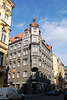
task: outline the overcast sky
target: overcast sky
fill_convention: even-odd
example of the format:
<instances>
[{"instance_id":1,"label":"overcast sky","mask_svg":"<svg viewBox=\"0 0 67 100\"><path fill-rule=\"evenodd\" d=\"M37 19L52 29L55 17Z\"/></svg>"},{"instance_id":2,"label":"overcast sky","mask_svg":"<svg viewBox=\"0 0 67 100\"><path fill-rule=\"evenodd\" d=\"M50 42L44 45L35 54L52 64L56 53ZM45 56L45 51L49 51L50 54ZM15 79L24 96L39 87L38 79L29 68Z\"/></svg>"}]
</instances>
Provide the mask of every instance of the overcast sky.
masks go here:
<instances>
[{"instance_id":1,"label":"overcast sky","mask_svg":"<svg viewBox=\"0 0 67 100\"><path fill-rule=\"evenodd\" d=\"M12 37L18 34L23 32L25 28L27 28L28 27L29 29L29 25L32 21L34 15L36 19L36 24L37 22L39 24L39 28L41 31L42 38L45 39L46 43L47 43L52 46L53 52L56 56L56 57L61 59L62 63L65 65L67 65L67 0L11 0L14 2L15 6L12 12L11 30L12 30L10 34L10 37Z\"/></svg>"}]
</instances>

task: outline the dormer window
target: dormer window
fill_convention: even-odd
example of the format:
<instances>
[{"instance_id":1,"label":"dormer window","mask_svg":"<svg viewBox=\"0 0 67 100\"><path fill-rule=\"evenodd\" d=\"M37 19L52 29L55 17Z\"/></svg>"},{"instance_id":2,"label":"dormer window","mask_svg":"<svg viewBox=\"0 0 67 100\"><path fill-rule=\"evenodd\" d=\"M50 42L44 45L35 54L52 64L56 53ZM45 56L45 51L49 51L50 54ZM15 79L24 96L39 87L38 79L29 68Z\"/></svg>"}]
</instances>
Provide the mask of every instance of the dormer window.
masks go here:
<instances>
[{"instance_id":1,"label":"dormer window","mask_svg":"<svg viewBox=\"0 0 67 100\"><path fill-rule=\"evenodd\" d=\"M19 37L15 37L15 40L19 40Z\"/></svg>"},{"instance_id":2,"label":"dormer window","mask_svg":"<svg viewBox=\"0 0 67 100\"><path fill-rule=\"evenodd\" d=\"M29 32L26 30L25 33L26 34Z\"/></svg>"},{"instance_id":3,"label":"dormer window","mask_svg":"<svg viewBox=\"0 0 67 100\"><path fill-rule=\"evenodd\" d=\"M10 39L9 42L10 43L11 43Z\"/></svg>"}]
</instances>

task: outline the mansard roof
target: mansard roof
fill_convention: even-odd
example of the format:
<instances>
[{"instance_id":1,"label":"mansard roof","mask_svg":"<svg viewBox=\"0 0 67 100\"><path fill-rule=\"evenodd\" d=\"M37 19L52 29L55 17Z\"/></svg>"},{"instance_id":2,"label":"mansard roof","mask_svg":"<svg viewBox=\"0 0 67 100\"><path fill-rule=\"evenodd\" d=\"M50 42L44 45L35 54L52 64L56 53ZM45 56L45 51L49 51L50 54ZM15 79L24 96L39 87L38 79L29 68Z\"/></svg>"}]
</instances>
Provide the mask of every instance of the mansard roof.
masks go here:
<instances>
[{"instance_id":1,"label":"mansard roof","mask_svg":"<svg viewBox=\"0 0 67 100\"><path fill-rule=\"evenodd\" d=\"M18 38L20 40L21 39L24 32L21 33L9 39L10 42L11 40L11 43L15 42L15 38Z\"/></svg>"}]
</instances>

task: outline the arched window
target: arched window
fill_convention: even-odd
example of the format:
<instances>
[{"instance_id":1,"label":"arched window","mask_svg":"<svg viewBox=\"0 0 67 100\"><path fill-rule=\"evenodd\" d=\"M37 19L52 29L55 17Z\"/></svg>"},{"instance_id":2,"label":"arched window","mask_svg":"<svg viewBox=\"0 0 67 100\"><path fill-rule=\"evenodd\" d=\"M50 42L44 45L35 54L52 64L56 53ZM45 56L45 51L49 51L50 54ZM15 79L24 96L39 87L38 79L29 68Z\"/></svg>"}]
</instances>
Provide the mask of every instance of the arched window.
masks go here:
<instances>
[{"instance_id":1,"label":"arched window","mask_svg":"<svg viewBox=\"0 0 67 100\"><path fill-rule=\"evenodd\" d=\"M20 76L20 73L18 71L17 73L17 78L21 77Z\"/></svg>"},{"instance_id":2,"label":"arched window","mask_svg":"<svg viewBox=\"0 0 67 100\"><path fill-rule=\"evenodd\" d=\"M11 78L11 74L9 72L8 77L9 80Z\"/></svg>"},{"instance_id":3,"label":"arched window","mask_svg":"<svg viewBox=\"0 0 67 100\"><path fill-rule=\"evenodd\" d=\"M27 71L24 71L23 73L23 77L27 77Z\"/></svg>"},{"instance_id":4,"label":"arched window","mask_svg":"<svg viewBox=\"0 0 67 100\"><path fill-rule=\"evenodd\" d=\"M15 78L15 72L13 72L12 78Z\"/></svg>"}]
</instances>

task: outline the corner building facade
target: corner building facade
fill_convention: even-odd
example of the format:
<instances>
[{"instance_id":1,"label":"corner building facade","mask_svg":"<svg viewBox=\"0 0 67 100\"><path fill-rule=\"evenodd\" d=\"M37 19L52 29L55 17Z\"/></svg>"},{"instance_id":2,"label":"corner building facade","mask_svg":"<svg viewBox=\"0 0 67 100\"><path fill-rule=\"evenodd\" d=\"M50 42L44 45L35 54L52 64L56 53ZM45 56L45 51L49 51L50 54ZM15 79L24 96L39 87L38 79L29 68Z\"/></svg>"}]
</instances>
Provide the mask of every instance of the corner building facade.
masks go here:
<instances>
[{"instance_id":1,"label":"corner building facade","mask_svg":"<svg viewBox=\"0 0 67 100\"><path fill-rule=\"evenodd\" d=\"M11 16L12 18L11 12L14 7L14 3L10 0L0 0L0 87L3 87L4 80L4 76L6 71L6 57L8 49L9 38L9 34L11 30L10 31L11 21Z\"/></svg>"},{"instance_id":2,"label":"corner building facade","mask_svg":"<svg viewBox=\"0 0 67 100\"><path fill-rule=\"evenodd\" d=\"M6 66L9 66L10 68L8 75L8 82L13 81L13 84L18 88L22 87L22 89L23 93L27 93L31 94L36 93L36 94L41 93L43 93L48 90L52 88L53 88L54 84L54 80L53 65L52 51L52 47L47 44L46 44L45 40L41 38L41 31L39 30L39 26L36 22L35 16L33 19L33 23L30 24L30 29L26 28L23 33L19 34L18 35L11 38L10 39L9 44L10 42L9 46L8 55L6 60L7 62L6 61Z\"/></svg>"}]
</instances>

